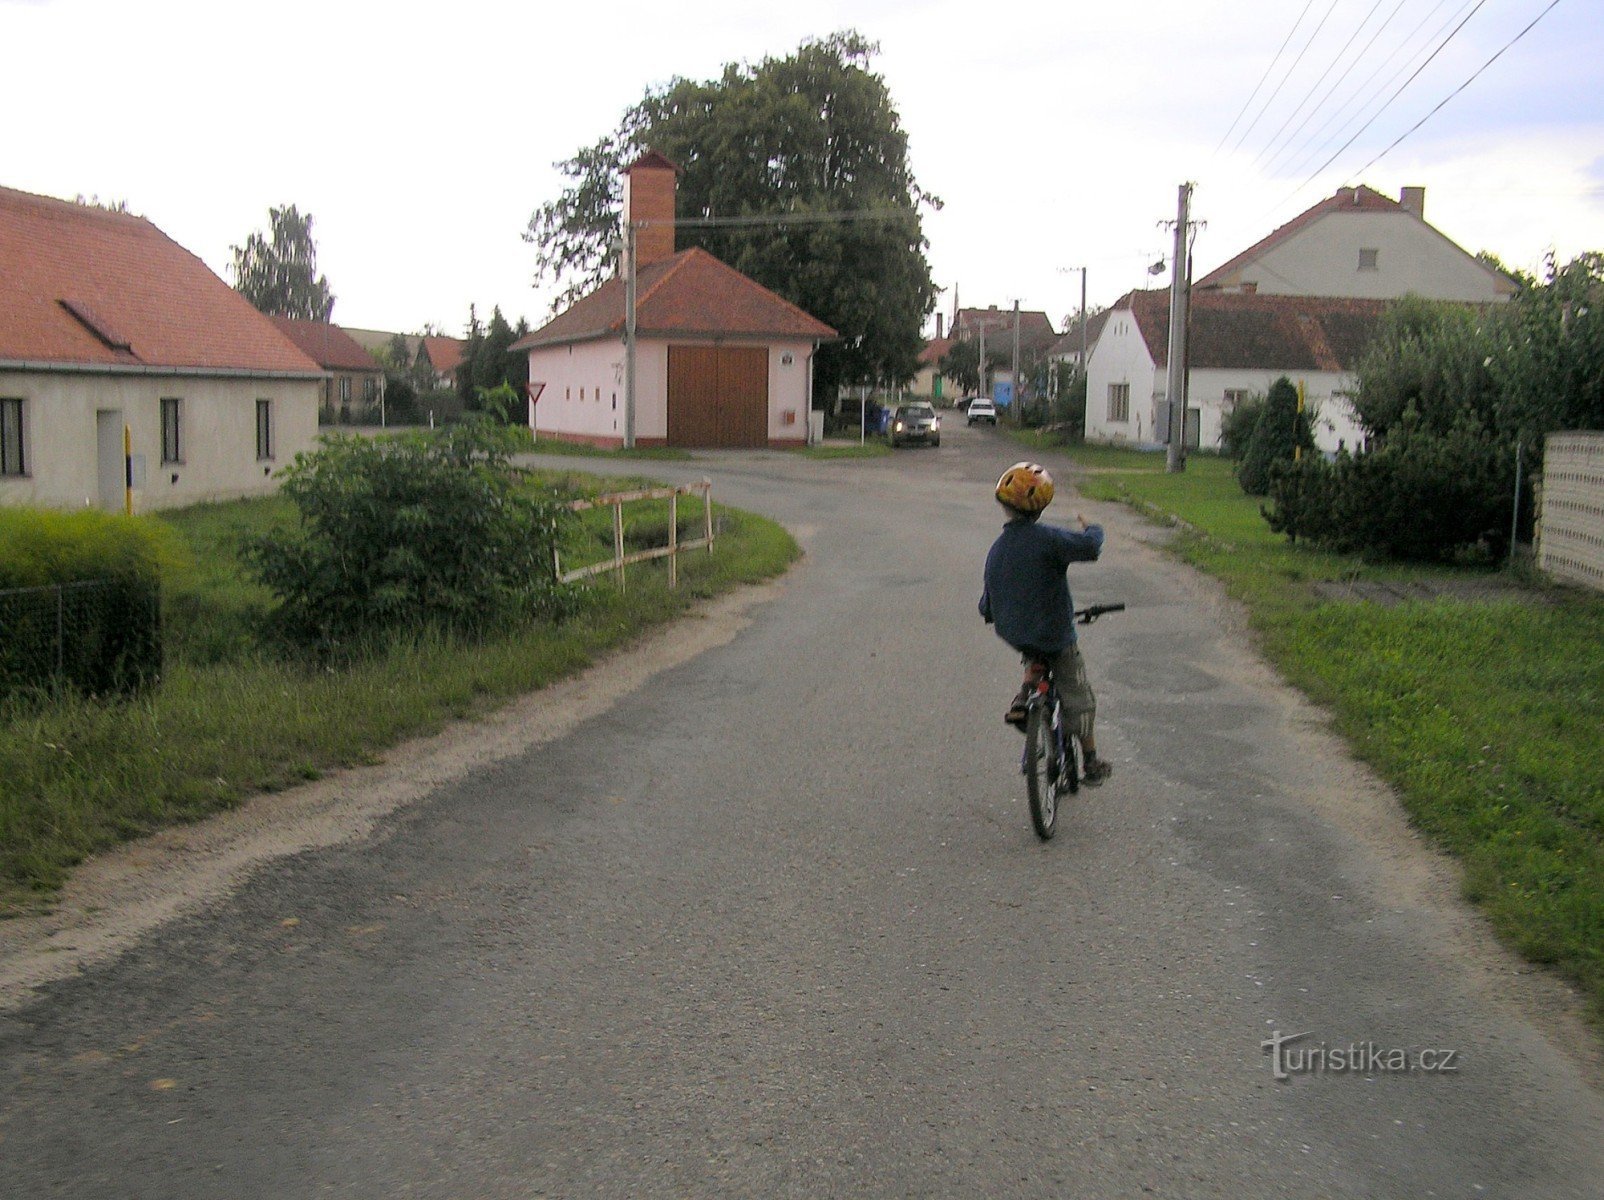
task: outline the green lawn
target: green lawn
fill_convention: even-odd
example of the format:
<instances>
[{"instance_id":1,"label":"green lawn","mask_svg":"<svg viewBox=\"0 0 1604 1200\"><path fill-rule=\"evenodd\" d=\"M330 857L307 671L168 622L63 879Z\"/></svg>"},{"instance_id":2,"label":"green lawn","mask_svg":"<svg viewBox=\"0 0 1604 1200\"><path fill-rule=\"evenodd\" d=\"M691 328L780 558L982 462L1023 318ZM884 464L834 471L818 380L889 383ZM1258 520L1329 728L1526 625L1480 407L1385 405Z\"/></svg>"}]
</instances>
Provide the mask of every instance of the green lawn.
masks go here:
<instances>
[{"instance_id":1,"label":"green lawn","mask_svg":"<svg viewBox=\"0 0 1604 1200\"><path fill-rule=\"evenodd\" d=\"M662 562L632 566L622 594L602 577L580 615L560 626L541 625L474 643L427 633L399 640L386 651L337 670L284 659L257 643L256 626L272 598L240 574L234 552L242 533L293 518L293 508L277 499L204 506L163 515L188 547L191 561L164 580L168 665L161 688L134 701L63 698L44 705L0 704L0 914L29 911L46 902L76 861L121 840L227 808L253 792L287 787L338 767L369 762L387 745L437 729L448 719L478 715L516 695L548 685L683 613L696 600L782 573L800 551L779 525L741 510L715 505L717 548L681 556L679 590L670 591ZM656 511L629 511L626 526L636 538L667 534L666 501ZM595 491L620 489L629 483L564 474L546 480ZM586 521L576 532L576 548L611 544L611 530ZM685 506L700 525L699 503Z\"/></svg>"},{"instance_id":2,"label":"green lawn","mask_svg":"<svg viewBox=\"0 0 1604 1200\"><path fill-rule=\"evenodd\" d=\"M1444 598L1391 605L1322 599L1311 585L1321 581L1421 581L1445 587L1486 577L1470 569L1420 568L1310 551L1271 533L1259 513L1260 501L1242 494L1225 459L1194 456L1180 475L1163 473L1163 455L1090 447L1067 449L1073 484L1089 497L1125 501L1157 519L1183 522L1172 549L1179 557L1221 579L1232 595L1245 603L1264 651L1287 678L1331 711L1356 752L1395 785L1413 822L1464 862L1467 892L1507 940L1534 961L1550 964L1587 991L1595 1016L1604 1018L1604 728L1604 596L1570 589L1531 587L1528 599L1492 603Z\"/></svg>"}]
</instances>

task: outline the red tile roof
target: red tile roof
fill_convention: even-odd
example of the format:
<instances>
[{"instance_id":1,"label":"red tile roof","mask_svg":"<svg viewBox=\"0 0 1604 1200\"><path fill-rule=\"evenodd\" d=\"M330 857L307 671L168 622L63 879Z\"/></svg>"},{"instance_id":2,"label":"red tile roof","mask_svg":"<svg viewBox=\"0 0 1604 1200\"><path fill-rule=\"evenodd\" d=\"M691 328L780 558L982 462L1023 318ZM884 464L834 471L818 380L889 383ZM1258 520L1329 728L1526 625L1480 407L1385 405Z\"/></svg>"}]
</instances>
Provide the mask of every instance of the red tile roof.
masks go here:
<instances>
[{"instance_id":1,"label":"red tile roof","mask_svg":"<svg viewBox=\"0 0 1604 1200\"><path fill-rule=\"evenodd\" d=\"M423 337L420 349L437 373L444 373L452 371L461 363L465 350L466 344L465 340L446 336L433 335Z\"/></svg>"},{"instance_id":2,"label":"red tile roof","mask_svg":"<svg viewBox=\"0 0 1604 1200\"><path fill-rule=\"evenodd\" d=\"M637 278L636 324L638 337L717 337L757 340L787 339L821 341L837 338L835 330L699 247L641 266ZM614 277L546 324L513 344L512 350L523 350L621 335L624 327L625 287L622 279Z\"/></svg>"},{"instance_id":3,"label":"red tile roof","mask_svg":"<svg viewBox=\"0 0 1604 1200\"><path fill-rule=\"evenodd\" d=\"M946 355L953 345L953 340L949 338L937 338L928 341L920 355L918 361L921 366L930 366L938 364Z\"/></svg>"},{"instance_id":4,"label":"red tile roof","mask_svg":"<svg viewBox=\"0 0 1604 1200\"><path fill-rule=\"evenodd\" d=\"M1011 343L1014 326L1014 314L1012 309L989 308L985 309L961 308L955 314L951 332L955 340L978 336L983 323L988 341L1005 338ZM1020 310L1019 315L1020 342L1022 350L1044 350L1054 342L1058 336L1045 312L1034 310Z\"/></svg>"},{"instance_id":5,"label":"red tile roof","mask_svg":"<svg viewBox=\"0 0 1604 1200\"><path fill-rule=\"evenodd\" d=\"M55 364L129 370L191 369L294 377L321 374L316 364L275 329L272 322L192 255L143 218L0 187L0 363Z\"/></svg>"},{"instance_id":6,"label":"red tile roof","mask_svg":"<svg viewBox=\"0 0 1604 1200\"><path fill-rule=\"evenodd\" d=\"M370 353L342 329L329 323L297 319L274 315L269 318L303 353L328 370L378 372L383 370Z\"/></svg>"},{"instance_id":7,"label":"red tile roof","mask_svg":"<svg viewBox=\"0 0 1604 1200\"><path fill-rule=\"evenodd\" d=\"M1260 369L1340 372L1353 369L1390 302L1383 300L1206 292L1193 291L1190 308L1190 369ZM1131 292L1117 302L1115 308L1130 310L1156 367L1168 364L1169 295L1167 290Z\"/></svg>"}]
</instances>

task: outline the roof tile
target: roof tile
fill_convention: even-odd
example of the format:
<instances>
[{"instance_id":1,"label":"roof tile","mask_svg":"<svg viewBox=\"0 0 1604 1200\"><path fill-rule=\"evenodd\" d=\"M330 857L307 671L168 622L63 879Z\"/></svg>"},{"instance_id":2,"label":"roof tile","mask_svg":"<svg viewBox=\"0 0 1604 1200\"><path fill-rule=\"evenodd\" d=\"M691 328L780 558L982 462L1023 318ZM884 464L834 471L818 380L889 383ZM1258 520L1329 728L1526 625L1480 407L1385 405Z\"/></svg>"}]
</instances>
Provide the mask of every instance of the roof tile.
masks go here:
<instances>
[{"instance_id":1,"label":"roof tile","mask_svg":"<svg viewBox=\"0 0 1604 1200\"><path fill-rule=\"evenodd\" d=\"M204 369L299 376L318 373L317 365L282 335L273 324L194 256L143 218L0 187L0 357L1 361L121 368Z\"/></svg>"}]
</instances>

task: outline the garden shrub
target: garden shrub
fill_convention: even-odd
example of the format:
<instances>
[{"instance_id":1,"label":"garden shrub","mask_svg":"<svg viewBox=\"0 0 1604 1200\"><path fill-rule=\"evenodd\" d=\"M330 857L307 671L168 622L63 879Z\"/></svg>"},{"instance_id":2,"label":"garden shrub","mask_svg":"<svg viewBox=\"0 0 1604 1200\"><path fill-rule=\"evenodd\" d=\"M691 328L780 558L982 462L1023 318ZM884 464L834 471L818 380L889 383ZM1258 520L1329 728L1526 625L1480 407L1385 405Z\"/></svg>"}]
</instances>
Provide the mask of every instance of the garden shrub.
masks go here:
<instances>
[{"instance_id":1,"label":"garden shrub","mask_svg":"<svg viewBox=\"0 0 1604 1200\"><path fill-rule=\"evenodd\" d=\"M1275 462L1292 462L1300 449L1307 455L1315 449L1309 412L1298 412L1297 389L1285 375L1271 386L1237 467L1238 481L1248 495L1266 496L1270 485L1270 468Z\"/></svg>"},{"instance_id":2,"label":"garden shrub","mask_svg":"<svg viewBox=\"0 0 1604 1200\"><path fill-rule=\"evenodd\" d=\"M1427 430L1407 418L1377 449L1356 455L1340 454L1333 463L1308 454L1298 463L1279 463L1271 469L1271 507L1264 511L1272 529L1339 551L1358 551L1414 561L1441 561L1472 554L1501 556L1507 545L1514 486L1513 453L1467 419L1446 433Z\"/></svg>"},{"instance_id":3,"label":"garden shrub","mask_svg":"<svg viewBox=\"0 0 1604 1200\"><path fill-rule=\"evenodd\" d=\"M63 512L24 508L2 508L0 514L0 636L0 692L47 690L60 683L90 694L134 693L159 681L164 661L159 590L162 572L176 564L180 555L170 531L160 522L94 510Z\"/></svg>"},{"instance_id":4,"label":"garden shrub","mask_svg":"<svg viewBox=\"0 0 1604 1200\"><path fill-rule=\"evenodd\" d=\"M1221 451L1227 457L1240 461L1264 410L1265 396L1256 394L1236 404L1234 408L1223 416L1221 424Z\"/></svg>"},{"instance_id":5,"label":"garden shrub","mask_svg":"<svg viewBox=\"0 0 1604 1200\"><path fill-rule=\"evenodd\" d=\"M247 566L279 600L275 622L292 641L321 650L352 647L385 632L429 626L472 634L518 621L564 615L575 600L556 580L552 549L569 512L553 495L535 495L509 457L518 432L472 417L436 434L416 432L382 442L358 437L330 437L316 453L299 455L285 474L283 493L299 508L299 527L257 535L242 550Z\"/></svg>"}]
</instances>

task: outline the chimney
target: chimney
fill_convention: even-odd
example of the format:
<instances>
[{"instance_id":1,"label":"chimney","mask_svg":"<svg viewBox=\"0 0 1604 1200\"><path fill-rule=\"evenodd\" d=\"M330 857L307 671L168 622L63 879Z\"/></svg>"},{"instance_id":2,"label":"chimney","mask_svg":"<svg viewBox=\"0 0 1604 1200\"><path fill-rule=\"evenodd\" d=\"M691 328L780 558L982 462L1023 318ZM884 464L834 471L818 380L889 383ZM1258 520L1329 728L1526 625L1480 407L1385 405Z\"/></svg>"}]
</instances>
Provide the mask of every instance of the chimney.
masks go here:
<instances>
[{"instance_id":1,"label":"chimney","mask_svg":"<svg viewBox=\"0 0 1604 1200\"><path fill-rule=\"evenodd\" d=\"M941 340L943 337L944 315L939 312L935 314L936 324L936 329L935 336L936 340Z\"/></svg>"},{"instance_id":2,"label":"chimney","mask_svg":"<svg viewBox=\"0 0 1604 1200\"><path fill-rule=\"evenodd\" d=\"M1422 220L1424 219L1424 206L1425 188L1421 186L1405 186L1401 190L1399 203L1401 207Z\"/></svg>"},{"instance_id":3,"label":"chimney","mask_svg":"<svg viewBox=\"0 0 1604 1200\"><path fill-rule=\"evenodd\" d=\"M624 192L624 210L627 220L633 223L646 222L636 233L637 268L670 257L675 253L675 196L680 168L658 152L650 149L626 169Z\"/></svg>"}]
</instances>

